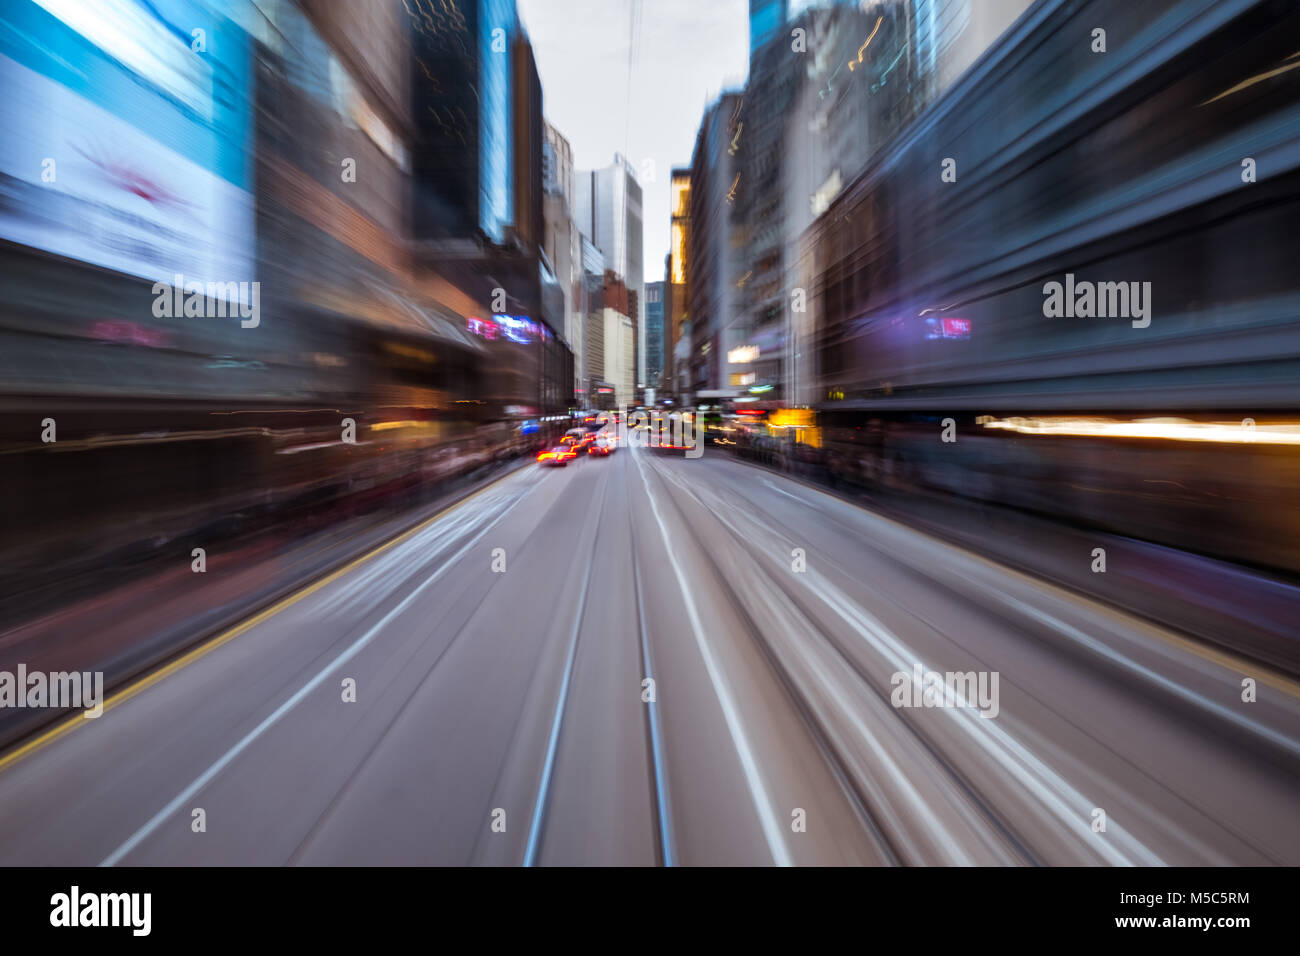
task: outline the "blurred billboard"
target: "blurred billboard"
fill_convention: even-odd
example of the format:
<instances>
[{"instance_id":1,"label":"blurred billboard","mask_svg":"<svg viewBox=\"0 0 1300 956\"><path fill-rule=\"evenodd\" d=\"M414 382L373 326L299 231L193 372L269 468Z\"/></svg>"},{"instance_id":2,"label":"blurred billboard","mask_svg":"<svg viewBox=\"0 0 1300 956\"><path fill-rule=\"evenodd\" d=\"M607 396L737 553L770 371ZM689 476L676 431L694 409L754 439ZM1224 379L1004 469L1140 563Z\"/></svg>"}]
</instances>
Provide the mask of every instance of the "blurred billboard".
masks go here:
<instances>
[{"instance_id":1,"label":"blurred billboard","mask_svg":"<svg viewBox=\"0 0 1300 956\"><path fill-rule=\"evenodd\" d=\"M0 143L0 238L133 276L170 282L179 273L188 281L223 283L253 279L254 211L249 164L251 125L248 91L250 52L246 36L227 19L189 0L145 5L131 0L101 0L94 4L43 0L10 5L0 37L0 84L8 93L0 103L0 123L8 134ZM202 43L209 55L195 56L190 45Z\"/></svg>"}]
</instances>

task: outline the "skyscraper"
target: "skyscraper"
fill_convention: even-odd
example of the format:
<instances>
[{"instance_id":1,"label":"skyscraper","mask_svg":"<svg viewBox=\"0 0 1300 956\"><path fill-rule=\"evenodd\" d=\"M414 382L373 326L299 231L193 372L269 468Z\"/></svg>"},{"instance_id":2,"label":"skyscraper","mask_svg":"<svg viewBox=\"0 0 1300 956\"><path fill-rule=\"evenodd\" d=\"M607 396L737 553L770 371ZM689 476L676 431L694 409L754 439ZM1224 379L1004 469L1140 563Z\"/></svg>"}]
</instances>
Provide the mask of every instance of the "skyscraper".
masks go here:
<instances>
[{"instance_id":1,"label":"skyscraper","mask_svg":"<svg viewBox=\"0 0 1300 956\"><path fill-rule=\"evenodd\" d=\"M664 364L665 281L647 282L645 289L645 331L646 371L644 382L645 388L660 388L660 378Z\"/></svg>"},{"instance_id":2,"label":"skyscraper","mask_svg":"<svg viewBox=\"0 0 1300 956\"><path fill-rule=\"evenodd\" d=\"M514 0L464 0L453 5L426 0L407 0L405 8L411 36L412 144L412 258L422 273L443 279L465 297L470 314L499 314L510 320L541 326L523 349L508 350L490 362L494 396L520 416L567 410L573 402L572 354L565 341L565 299L544 248L542 90L530 43L517 17Z\"/></svg>"},{"instance_id":3,"label":"skyscraper","mask_svg":"<svg viewBox=\"0 0 1300 956\"><path fill-rule=\"evenodd\" d=\"M410 0L413 63L412 74L413 113L418 136L413 151L415 236L426 239L461 238L480 232L492 242L503 242L506 228L514 221L513 201L515 164L512 122L511 41L518 27L514 0L466 0L452 13L434 0Z\"/></svg>"},{"instance_id":4,"label":"skyscraper","mask_svg":"<svg viewBox=\"0 0 1300 956\"><path fill-rule=\"evenodd\" d=\"M521 28L511 39L511 83L512 147L510 225L521 248L530 249L537 247L543 239L543 156L546 139L542 100L542 88L531 43Z\"/></svg>"},{"instance_id":5,"label":"skyscraper","mask_svg":"<svg viewBox=\"0 0 1300 956\"><path fill-rule=\"evenodd\" d=\"M574 172L571 147L567 139L551 123L545 122L542 165L544 229L543 253L553 269L563 295L565 316L563 333L573 353L574 361L574 386L578 407L588 407L588 378L585 368L585 314L583 280L582 236L573 217Z\"/></svg>"},{"instance_id":6,"label":"skyscraper","mask_svg":"<svg viewBox=\"0 0 1300 956\"><path fill-rule=\"evenodd\" d=\"M636 303L635 314L630 315L636 337L636 366L633 375L639 385L645 382L644 310L641 304L644 298L642 190L625 158L616 152L613 164L602 169L579 171L576 176L574 207L579 228L603 254L606 268L614 272L635 296Z\"/></svg>"},{"instance_id":7,"label":"skyscraper","mask_svg":"<svg viewBox=\"0 0 1300 956\"><path fill-rule=\"evenodd\" d=\"M697 135L689 179L689 242L685 247L687 284L686 308L690 329L690 344L684 360L687 364L684 391L710 393L707 397L720 397L719 392L734 392L727 360L727 351L749 344L741 314L744 287L750 280L740 268L745 258L743 210L748 183L742 181L744 139L741 124L744 94L728 91L706 110Z\"/></svg>"},{"instance_id":8,"label":"skyscraper","mask_svg":"<svg viewBox=\"0 0 1300 956\"><path fill-rule=\"evenodd\" d=\"M685 373L690 353L690 332L686 327L688 300L688 268L690 237L691 191L690 168L678 167L671 171L671 221L670 226L671 246L666 260L665 319L665 367L668 373L664 387L675 396L687 389L689 378Z\"/></svg>"},{"instance_id":9,"label":"skyscraper","mask_svg":"<svg viewBox=\"0 0 1300 956\"><path fill-rule=\"evenodd\" d=\"M789 0L750 0L749 5L750 56L780 31L788 18L789 10Z\"/></svg>"}]
</instances>

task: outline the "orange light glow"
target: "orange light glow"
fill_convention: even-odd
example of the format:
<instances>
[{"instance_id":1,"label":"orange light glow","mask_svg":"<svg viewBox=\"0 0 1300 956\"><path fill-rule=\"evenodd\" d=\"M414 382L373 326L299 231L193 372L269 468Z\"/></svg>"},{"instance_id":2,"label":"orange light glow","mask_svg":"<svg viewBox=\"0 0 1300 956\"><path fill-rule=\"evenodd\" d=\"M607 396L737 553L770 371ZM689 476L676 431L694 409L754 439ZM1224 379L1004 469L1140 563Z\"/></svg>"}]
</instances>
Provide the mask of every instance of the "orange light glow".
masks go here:
<instances>
[{"instance_id":1,"label":"orange light glow","mask_svg":"<svg viewBox=\"0 0 1300 956\"><path fill-rule=\"evenodd\" d=\"M1059 435L1116 438L1131 438L1250 444L1300 445L1300 422L1275 422L1257 423L1251 418L1226 422L1198 422L1180 418L1155 418L1124 421L1102 418L1080 418L1062 417L997 419L986 416L976 421L984 427L1032 435Z\"/></svg>"}]
</instances>

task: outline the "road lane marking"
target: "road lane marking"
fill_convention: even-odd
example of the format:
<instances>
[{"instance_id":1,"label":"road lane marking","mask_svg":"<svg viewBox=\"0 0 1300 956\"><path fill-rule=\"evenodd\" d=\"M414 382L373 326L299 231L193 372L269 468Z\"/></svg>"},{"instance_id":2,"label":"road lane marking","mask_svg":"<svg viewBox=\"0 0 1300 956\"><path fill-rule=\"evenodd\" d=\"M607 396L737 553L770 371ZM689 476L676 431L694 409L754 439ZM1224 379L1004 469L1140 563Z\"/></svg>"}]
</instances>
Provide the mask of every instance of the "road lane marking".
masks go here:
<instances>
[{"instance_id":1,"label":"road lane marking","mask_svg":"<svg viewBox=\"0 0 1300 956\"><path fill-rule=\"evenodd\" d=\"M1040 807L1055 816L1068 833L1091 805L1062 774L1031 751L1013 735L967 708L941 708L938 713L944 715L1012 778L1037 797ZM917 662L925 670L933 669L918 653L816 568L809 568L806 575L818 584L811 592L846 623L894 670L906 672ZM1132 857L1102 841L1094 848L1113 865L1163 865L1163 861L1133 833L1112 823L1112 828ZM750 540L743 530L721 514L723 508L752 525L754 539L777 534L756 520L745 510L715 494L716 507L707 504L691 490L682 486L684 491L717 517L740 540Z\"/></svg>"},{"instance_id":2,"label":"road lane marking","mask_svg":"<svg viewBox=\"0 0 1300 956\"><path fill-rule=\"evenodd\" d=\"M1005 564L962 545L875 511L863 505L840 498L811 484L784 478L867 524L876 522L893 531L912 534L928 545L951 550L958 555L994 571L1008 575L1032 587L1069 600L1086 613L1109 615L1169 646L1236 673L1249 674L1262 684L1300 700L1300 682L1268 664L1253 661L1236 653L1183 635L1162 625L1151 622L1121 608L1105 604L1097 599ZM839 521L830 508L818 507L811 499L780 492L799 501L811 510L833 521ZM923 561L907 561L908 566L934 580L932 568ZM732 459L730 463L765 471L758 465ZM776 491L781 490L766 478L763 482ZM874 536L864 534L864 540L870 542Z\"/></svg>"},{"instance_id":3,"label":"road lane marking","mask_svg":"<svg viewBox=\"0 0 1300 956\"><path fill-rule=\"evenodd\" d=\"M805 654L800 662L815 678L814 686L826 693L859 735L885 770L885 778L892 781L903 801L910 805L913 815L924 823L928 833L935 835L934 844L952 848L950 865L972 866L977 864L941 820L878 736L871 731L852 706L852 691L844 692L819 655ZM781 591L778 580L752 554L742 551L758 574L765 577L773 591L769 594L760 589L751 599L768 603L769 614L775 619L781 611L772 594L780 594L789 605L786 614L790 616L788 631L794 633L800 619L805 626L805 636L821 636L816 622ZM656 471L660 476L674 483L702 509L709 513L738 540L746 540L745 534L722 515L720 508L726 504L719 496L714 505L709 504L677 478L664 471ZM895 839L905 839L914 857L921 854L890 804L885 809L899 831L891 836ZM822 732L836 733L837 729L827 719L821 718ZM782 661L780 665L792 681L796 680L794 668ZM774 644L768 642L776 656L781 657ZM838 654L833 642L829 642L834 656ZM816 710L816 704L808 704L810 710ZM809 641L808 648L816 646Z\"/></svg>"},{"instance_id":4,"label":"road lane marking","mask_svg":"<svg viewBox=\"0 0 1300 956\"><path fill-rule=\"evenodd\" d=\"M672 818L665 760L663 756L662 730L657 699L654 695L647 703L649 731L651 740L650 754L654 781L661 845L664 867L676 866L675 841L671 824ZM650 650L648 627L644 604L643 584L636 555L636 533L633 510L630 506L627 510L629 525L629 539L631 543L631 558L642 659L645 677L652 681L652 686L657 686Z\"/></svg>"},{"instance_id":5,"label":"road lane marking","mask_svg":"<svg viewBox=\"0 0 1300 956\"><path fill-rule=\"evenodd\" d=\"M501 476L465 498L451 504L406 531L276 602L268 607L193 648L181 656L109 695L102 706L105 713L144 691L321 589L363 564L395 547L423 531L433 523L442 520L507 479L523 471L522 468ZM74 714L18 747L0 757L0 773L87 723L80 714Z\"/></svg>"},{"instance_id":6,"label":"road lane marking","mask_svg":"<svg viewBox=\"0 0 1300 956\"><path fill-rule=\"evenodd\" d=\"M427 587L436 581L526 497L527 491L504 508L435 572L418 585L400 602L316 675L247 734L99 864L112 867L133 850L163 822L203 788L268 729L273 726L340 667L358 654L393 620L408 608Z\"/></svg>"},{"instance_id":7,"label":"road lane marking","mask_svg":"<svg viewBox=\"0 0 1300 956\"><path fill-rule=\"evenodd\" d=\"M1101 657L1108 659L1122 668L1196 707L1211 713L1242 731L1262 737L1294 758L1300 757L1300 742L1281 733L1268 726L1253 721L1196 691L1168 678L1054 615L1038 609L1014 596L999 593L992 596L1005 606L1017 611L1062 634Z\"/></svg>"},{"instance_id":8,"label":"road lane marking","mask_svg":"<svg viewBox=\"0 0 1300 956\"><path fill-rule=\"evenodd\" d=\"M793 866L785 841L782 826L777 820L772 801L764 783L747 736L739 717L739 712L725 677L703 637L703 627L694 601L669 539L663 520L638 458L633 456L663 540L672 567L685 601L693 636L722 711L738 757L771 855L778 866Z\"/></svg>"},{"instance_id":9,"label":"road lane marking","mask_svg":"<svg viewBox=\"0 0 1300 956\"><path fill-rule=\"evenodd\" d=\"M577 648L591 577L596 561L596 546L599 540L600 524L610 477L603 474L601 504L595 510L595 530L588 552L590 556L580 593L575 623L570 641L560 690L549 734L544 764L529 830L523 864L526 868L534 866L540 847L542 828L558 747L564 712L571 683Z\"/></svg>"},{"instance_id":10,"label":"road lane marking","mask_svg":"<svg viewBox=\"0 0 1300 956\"><path fill-rule=\"evenodd\" d=\"M784 490L779 488L769 480L765 479L764 478L763 483L776 492L801 503L807 503L801 498Z\"/></svg>"}]
</instances>

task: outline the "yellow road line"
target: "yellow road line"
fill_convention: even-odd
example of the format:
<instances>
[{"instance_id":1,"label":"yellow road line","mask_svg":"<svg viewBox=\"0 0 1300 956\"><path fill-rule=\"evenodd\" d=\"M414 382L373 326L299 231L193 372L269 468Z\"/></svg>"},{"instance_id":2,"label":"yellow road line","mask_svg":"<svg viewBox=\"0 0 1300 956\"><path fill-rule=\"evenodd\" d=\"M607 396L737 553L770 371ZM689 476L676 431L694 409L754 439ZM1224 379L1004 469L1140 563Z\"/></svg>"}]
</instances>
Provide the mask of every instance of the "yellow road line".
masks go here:
<instances>
[{"instance_id":1,"label":"yellow road line","mask_svg":"<svg viewBox=\"0 0 1300 956\"><path fill-rule=\"evenodd\" d=\"M327 586L365 562L391 549L457 509L462 507L501 482L522 470L517 469L497 478L467 497L445 507L413 527L310 584L281 599L262 611L202 643L185 654L113 693L104 701L104 713L121 704L310 595ZM85 724L87 720L81 712L65 718L54 726L1 757L0 772Z\"/></svg>"}]
</instances>

